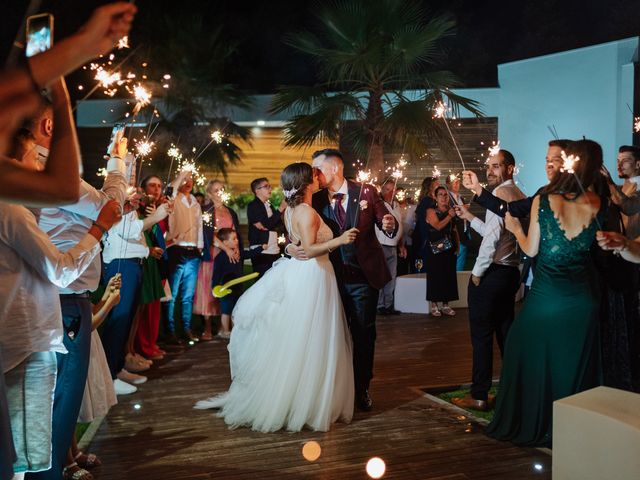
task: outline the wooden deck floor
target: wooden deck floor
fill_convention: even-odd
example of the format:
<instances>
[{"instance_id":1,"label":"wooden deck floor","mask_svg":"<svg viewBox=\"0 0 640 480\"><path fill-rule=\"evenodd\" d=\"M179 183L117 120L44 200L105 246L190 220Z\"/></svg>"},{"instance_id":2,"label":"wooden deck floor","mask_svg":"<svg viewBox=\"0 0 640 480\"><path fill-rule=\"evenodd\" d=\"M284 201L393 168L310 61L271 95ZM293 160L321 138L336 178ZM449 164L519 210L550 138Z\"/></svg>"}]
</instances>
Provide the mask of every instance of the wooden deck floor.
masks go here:
<instances>
[{"instance_id":1,"label":"wooden deck floor","mask_svg":"<svg viewBox=\"0 0 640 480\"><path fill-rule=\"evenodd\" d=\"M114 407L92 441L90 450L100 456L105 465L93 471L97 479L177 480L190 479L366 479L365 464L370 457L379 456L387 463L386 479L506 479L551 478L551 457L537 450L520 448L485 437L481 426L425 397L420 387L463 384L469 381L471 360L466 311L461 310L455 319L428 319L424 316L408 315L378 318L378 336L375 369L376 375L371 390L375 410L367 414L357 413L350 425L337 424L327 434L314 432L262 434L243 429L230 431L213 412L193 410L194 401L225 390L229 383L227 345L217 341L201 344L170 356L168 360L148 372L149 380L136 394L120 398L120 404ZM300 450L310 440L318 441L323 451L316 462L305 461Z\"/></svg>"}]
</instances>

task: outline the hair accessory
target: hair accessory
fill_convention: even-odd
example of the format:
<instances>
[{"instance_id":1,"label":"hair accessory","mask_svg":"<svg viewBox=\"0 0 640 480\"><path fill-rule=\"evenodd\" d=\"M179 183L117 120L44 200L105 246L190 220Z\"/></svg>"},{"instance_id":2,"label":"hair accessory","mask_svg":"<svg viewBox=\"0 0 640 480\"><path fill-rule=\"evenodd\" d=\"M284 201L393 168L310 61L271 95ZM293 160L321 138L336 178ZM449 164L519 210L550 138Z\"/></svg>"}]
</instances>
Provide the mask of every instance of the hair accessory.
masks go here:
<instances>
[{"instance_id":1,"label":"hair accessory","mask_svg":"<svg viewBox=\"0 0 640 480\"><path fill-rule=\"evenodd\" d=\"M295 188L293 188L289 190L283 190L283 193L286 199L289 199L298 192L299 189Z\"/></svg>"}]
</instances>

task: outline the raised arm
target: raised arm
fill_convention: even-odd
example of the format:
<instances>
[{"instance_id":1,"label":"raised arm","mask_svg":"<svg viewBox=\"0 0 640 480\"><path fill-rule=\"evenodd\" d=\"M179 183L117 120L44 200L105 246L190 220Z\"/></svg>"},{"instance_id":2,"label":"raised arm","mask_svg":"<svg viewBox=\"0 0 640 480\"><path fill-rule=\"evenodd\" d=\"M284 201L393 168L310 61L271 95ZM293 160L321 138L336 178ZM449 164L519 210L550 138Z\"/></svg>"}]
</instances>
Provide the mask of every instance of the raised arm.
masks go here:
<instances>
[{"instance_id":1,"label":"raised arm","mask_svg":"<svg viewBox=\"0 0 640 480\"><path fill-rule=\"evenodd\" d=\"M427 208L426 219L427 223L437 230L440 231L449 224L456 215L455 210L450 208L447 216L441 220L438 219L435 209Z\"/></svg>"},{"instance_id":2,"label":"raised arm","mask_svg":"<svg viewBox=\"0 0 640 480\"><path fill-rule=\"evenodd\" d=\"M530 212L530 221L527 235L525 233L520 221L509 213L505 217L505 226L516 238L521 248L528 257L535 257L537 254L539 249L540 235L540 229L538 219L538 213L540 198L538 194L533 200Z\"/></svg>"}]
</instances>

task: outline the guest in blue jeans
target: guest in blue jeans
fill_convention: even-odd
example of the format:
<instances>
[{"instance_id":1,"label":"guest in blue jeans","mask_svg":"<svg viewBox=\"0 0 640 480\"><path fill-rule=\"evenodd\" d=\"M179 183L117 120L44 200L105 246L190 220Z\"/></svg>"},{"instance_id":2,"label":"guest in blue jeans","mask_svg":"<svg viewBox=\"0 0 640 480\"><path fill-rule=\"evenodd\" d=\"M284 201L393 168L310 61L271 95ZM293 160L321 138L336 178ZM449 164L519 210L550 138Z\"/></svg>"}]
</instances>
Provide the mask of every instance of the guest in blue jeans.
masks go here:
<instances>
[{"instance_id":1,"label":"guest in blue jeans","mask_svg":"<svg viewBox=\"0 0 640 480\"><path fill-rule=\"evenodd\" d=\"M202 210L195 197L190 193L193 186L193 181L190 172L182 171L172 185L177 192L173 205L173 210L168 219L169 226L166 239L168 258L169 282L172 298L167 304L167 322L170 335L169 343L180 343L175 330L174 312L176 299L180 296L182 321L185 335L189 341L198 342L198 337L191 332L191 318L199 265L204 244L203 235Z\"/></svg>"}]
</instances>

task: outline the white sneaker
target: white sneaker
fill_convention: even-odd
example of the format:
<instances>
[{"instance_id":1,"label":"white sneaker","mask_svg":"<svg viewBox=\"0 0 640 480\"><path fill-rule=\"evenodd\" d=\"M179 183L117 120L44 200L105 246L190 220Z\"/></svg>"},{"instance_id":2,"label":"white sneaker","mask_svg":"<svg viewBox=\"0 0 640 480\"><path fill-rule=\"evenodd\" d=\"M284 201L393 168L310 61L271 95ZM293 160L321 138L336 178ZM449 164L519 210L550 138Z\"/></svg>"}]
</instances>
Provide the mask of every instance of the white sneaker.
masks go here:
<instances>
[{"instance_id":1,"label":"white sneaker","mask_svg":"<svg viewBox=\"0 0 640 480\"><path fill-rule=\"evenodd\" d=\"M120 379L116 378L113 383L115 392L118 395L126 395L131 394L137 391L137 387L134 386L120 380Z\"/></svg>"},{"instance_id":2,"label":"white sneaker","mask_svg":"<svg viewBox=\"0 0 640 480\"><path fill-rule=\"evenodd\" d=\"M219 408L219 404L216 404L215 399L216 401L216 397L210 397L210 398L203 400L201 400L197 401L193 408L202 410L215 408Z\"/></svg>"},{"instance_id":3,"label":"white sneaker","mask_svg":"<svg viewBox=\"0 0 640 480\"><path fill-rule=\"evenodd\" d=\"M139 385L144 383L147 381L147 377L140 375L135 374L130 372L123 368L117 375L118 379L122 380L124 382L134 385Z\"/></svg>"}]
</instances>

